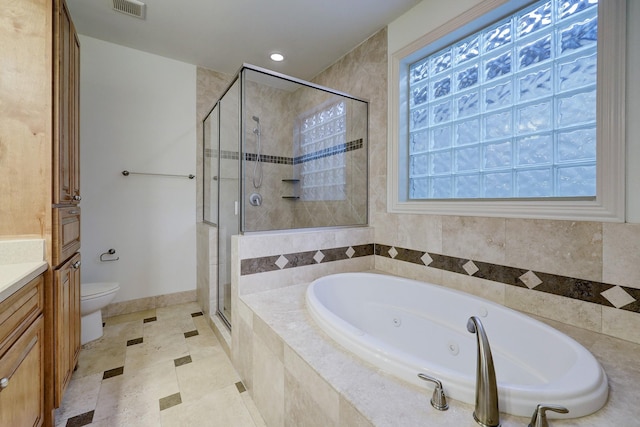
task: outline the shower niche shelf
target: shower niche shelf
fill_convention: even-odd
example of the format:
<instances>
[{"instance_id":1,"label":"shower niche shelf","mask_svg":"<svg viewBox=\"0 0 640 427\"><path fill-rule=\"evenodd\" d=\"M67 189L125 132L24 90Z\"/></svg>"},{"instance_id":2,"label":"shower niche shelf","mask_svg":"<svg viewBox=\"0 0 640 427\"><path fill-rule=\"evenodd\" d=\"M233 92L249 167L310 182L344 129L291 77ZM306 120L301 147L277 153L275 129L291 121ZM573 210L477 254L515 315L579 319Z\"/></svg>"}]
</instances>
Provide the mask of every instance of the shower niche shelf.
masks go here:
<instances>
[{"instance_id":1,"label":"shower niche shelf","mask_svg":"<svg viewBox=\"0 0 640 427\"><path fill-rule=\"evenodd\" d=\"M293 184L298 184L300 181L300 179L282 179L283 184L284 183ZM301 198L298 196L282 196L283 199L292 200L297 200Z\"/></svg>"}]
</instances>

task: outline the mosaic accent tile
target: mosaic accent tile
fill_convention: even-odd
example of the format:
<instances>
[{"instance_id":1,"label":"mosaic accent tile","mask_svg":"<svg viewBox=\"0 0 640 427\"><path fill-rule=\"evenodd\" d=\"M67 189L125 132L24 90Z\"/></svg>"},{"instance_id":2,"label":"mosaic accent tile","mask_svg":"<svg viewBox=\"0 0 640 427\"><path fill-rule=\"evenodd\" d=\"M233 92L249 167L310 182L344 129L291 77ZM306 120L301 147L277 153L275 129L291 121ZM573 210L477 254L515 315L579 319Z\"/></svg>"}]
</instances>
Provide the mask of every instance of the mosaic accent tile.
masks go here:
<instances>
[{"instance_id":1,"label":"mosaic accent tile","mask_svg":"<svg viewBox=\"0 0 640 427\"><path fill-rule=\"evenodd\" d=\"M468 262L463 265L463 269L467 272L468 275L472 276L477 272L479 271L479 268L475 265L473 261L469 260Z\"/></svg>"},{"instance_id":2,"label":"mosaic accent tile","mask_svg":"<svg viewBox=\"0 0 640 427\"><path fill-rule=\"evenodd\" d=\"M132 339L127 341L127 346L130 346L139 344L143 343L143 337L139 337L139 338Z\"/></svg>"},{"instance_id":3,"label":"mosaic accent tile","mask_svg":"<svg viewBox=\"0 0 640 427\"><path fill-rule=\"evenodd\" d=\"M246 391L246 389L243 383L241 382L236 382L235 385L239 393L242 393Z\"/></svg>"},{"instance_id":4,"label":"mosaic accent tile","mask_svg":"<svg viewBox=\"0 0 640 427\"><path fill-rule=\"evenodd\" d=\"M530 289L532 289L542 283L542 280L537 276L530 270L518 278Z\"/></svg>"},{"instance_id":5,"label":"mosaic accent tile","mask_svg":"<svg viewBox=\"0 0 640 427\"><path fill-rule=\"evenodd\" d=\"M275 265L280 269L282 269L288 264L289 260L287 258L282 255L275 261Z\"/></svg>"},{"instance_id":6,"label":"mosaic accent tile","mask_svg":"<svg viewBox=\"0 0 640 427\"><path fill-rule=\"evenodd\" d=\"M188 338L199 335L199 332L197 330L193 330L184 333L185 338Z\"/></svg>"},{"instance_id":7,"label":"mosaic accent tile","mask_svg":"<svg viewBox=\"0 0 640 427\"><path fill-rule=\"evenodd\" d=\"M105 371L104 370L103 376L103 380L111 378L117 376L122 375L124 370L124 365L120 367L116 368Z\"/></svg>"},{"instance_id":8,"label":"mosaic accent tile","mask_svg":"<svg viewBox=\"0 0 640 427\"><path fill-rule=\"evenodd\" d=\"M467 275L466 271L464 270L463 265L469 260L443 255L430 253L433 260L429 267L435 268L453 272L456 273Z\"/></svg>"},{"instance_id":9,"label":"mosaic accent tile","mask_svg":"<svg viewBox=\"0 0 640 427\"><path fill-rule=\"evenodd\" d=\"M480 270L473 275L475 277L520 287L525 287L525 285L519 278L528 271L527 270L476 261L474 261L475 264Z\"/></svg>"},{"instance_id":10,"label":"mosaic accent tile","mask_svg":"<svg viewBox=\"0 0 640 427\"><path fill-rule=\"evenodd\" d=\"M424 256L424 252L415 250L395 247L391 249L393 249L396 254L393 258L399 260L413 263L417 264L421 264L422 262L421 258Z\"/></svg>"},{"instance_id":11,"label":"mosaic accent tile","mask_svg":"<svg viewBox=\"0 0 640 427\"><path fill-rule=\"evenodd\" d=\"M321 262L325 257L325 256L322 252L318 250L314 256L313 258L316 262L317 263L321 263Z\"/></svg>"},{"instance_id":12,"label":"mosaic accent tile","mask_svg":"<svg viewBox=\"0 0 640 427\"><path fill-rule=\"evenodd\" d=\"M90 411L70 418L67 420L66 427L79 427L91 424L93 420L94 411Z\"/></svg>"},{"instance_id":13,"label":"mosaic accent tile","mask_svg":"<svg viewBox=\"0 0 640 427\"><path fill-rule=\"evenodd\" d=\"M160 411L167 409L182 403L181 397L180 393L175 393L175 394L168 396L159 399L159 405Z\"/></svg>"},{"instance_id":14,"label":"mosaic accent tile","mask_svg":"<svg viewBox=\"0 0 640 427\"><path fill-rule=\"evenodd\" d=\"M423 256L420 259L420 260L425 266L429 266L433 261L433 259L429 254L425 252Z\"/></svg>"},{"instance_id":15,"label":"mosaic accent tile","mask_svg":"<svg viewBox=\"0 0 640 427\"><path fill-rule=\"evenodd\" d=\"M355 250L350 246L347 250L346 253L347 257L350 258L355 254Z\"/></svg>"},{"instance_id":16,"label":"mosaic accent tile","mask_svg":"<svg viewBox=\"0 0 640 427\"><path fill-rule=\"evenodd\" d=\"M637 300L633 297L620 286L615 286L601 293L605 298L617 308L623 307L636 301Z\"/></svg>"},{"instance_id":17,"label":"mosaic accent tile","mask_svg":"<svg viewBox=\"0 0 640 427\"><path fill-rule=\"evenodd\" d=\"M394 248L396 247L391 247L388 252L389 256L394 259L398 255L398 251Z\"/></svg>"},{"instance_id":18,"label":"mosaic accent tile","mask_svg":"<svg viewBox=\"0 0 640 427\"><path fill-rule=\"evenodd\" d=\"M276 265L276 261L282 256L280 255L276 255L274 256L270 256L258 258L246 259L241 260L241 275L260 273L271 271L280 270L281 268Z\"/></svg>"},{"instance_id":19,"label":"mosaic accent tile","mask_svg":"<svg viewBox=\"0 0 640 427\"><path fill-rule=\"evenodd\" d=\"M289 262L285 268L292 268L296 267L316 264L314 259L315 253L314 251L309 251L305 252L295 253L284 255Z\"/></svg>"},{"instance_id":20,"label":"mosaic accent tile","mask_svg":"<svg viewBox=\"0 0 640 427\"><path fill-rule=\"evenodd\" d=\"M364 245L360 245L352 246L355 252L354 254L351 258L363 257L364 256L374 255L375 251L375 245L373 244L362 244Z\"/></svg>"},{"instance_id":21,"label":"mosaic accent tile","mask_svg":"<svg viewBox=\"0 0 640 427\"><path fill-rule=\"evenodd\" d=\"M177 367L182 366L187 364L192 363L192 359L190 355L189 355L176 359L174 359L174 363L175 367Z\"/></svg>"},{"instance_id":22,"label":"mosaic accent tile","mask_svg":"<svg viewBox=\"0 0 640 427\"><path fill-rule=\"evenodd\" d=\"M157 317L153 316L155 317L152 317L143 319L143 323L148 323L152 322L157 321Z\"/></svg>"}]
</instances>

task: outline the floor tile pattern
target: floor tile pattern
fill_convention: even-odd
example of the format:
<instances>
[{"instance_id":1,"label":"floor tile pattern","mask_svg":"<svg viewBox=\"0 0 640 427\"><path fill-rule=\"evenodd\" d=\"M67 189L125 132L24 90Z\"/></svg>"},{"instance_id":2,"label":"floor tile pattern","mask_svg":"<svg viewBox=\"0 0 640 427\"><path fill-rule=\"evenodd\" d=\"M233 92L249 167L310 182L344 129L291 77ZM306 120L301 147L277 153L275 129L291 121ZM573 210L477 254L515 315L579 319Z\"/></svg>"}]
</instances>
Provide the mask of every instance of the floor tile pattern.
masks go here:
<instances>
[{"instance_id":1,"label":"floor tile pattern","mask_svg":"<svg viewBox=\"0 0 640 427\"><path fill-rule=\"evenodd\" d=\"M189 426L264 427L264 422L236 372L196 303L187 303L108 318L105 322L103 337L83 345L78 364L60 407L56 411L56 426L78 427L87 425L105 427L151 426L158 427Z\"/></svg>"}]
</instances>

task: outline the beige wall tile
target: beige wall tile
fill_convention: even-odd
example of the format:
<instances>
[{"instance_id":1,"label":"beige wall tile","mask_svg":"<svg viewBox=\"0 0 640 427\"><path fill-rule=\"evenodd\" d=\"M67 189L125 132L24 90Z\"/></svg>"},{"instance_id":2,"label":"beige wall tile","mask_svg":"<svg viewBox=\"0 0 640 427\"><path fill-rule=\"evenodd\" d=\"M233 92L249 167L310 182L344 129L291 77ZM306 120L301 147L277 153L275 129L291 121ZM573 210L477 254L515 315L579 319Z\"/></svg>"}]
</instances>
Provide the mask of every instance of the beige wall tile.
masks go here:
<instances>
[{"instance_id":1,"label":"beige wall tile","mask_svg":"<svg viewBox=\"0 0 640 427\"><path fill-rule=\"evenodd\" d=\"M337 425L339 410L339 397L337 392L322 378L297 354L289 346L285 346L284 353L285 370L287 375L287 386L292 387L287 392L285 402L288 415L293 415L296 420L325 420L326 424L302 422L295 424L288 424L292 426L306 425ZM317 409L308 412L308 407ZM322 412L320 417L316 411Z\"/></svg>"},{"instance_id":2,"label":"beige wall tile","mask_svg":"<svg viewBox=\"0 0 640 427\"><path fill-rule=\"evenodd\" d=\"M509 285L464 275L446 271L442 271L442 280L441 284L448 287L481 297L500 304L505 304L505 299L506 289Z\"/></svg>"},{"instance_id":3,"label":"beige wall tile","mask_svg":"<svg viewBox=\"0 0 640 427\"><path fill-rule=\"evenodd\" d=\"M285 388L284 365L268 348L261 340L256 338L253 343L253 397L256 405L268 426L284 426L284 404Z\"/></svg>"},{"instance_id":4,"label":"beige wall tile","mask_svg":"<svg viewBox=\"0 0 640 427\"><path fill-rule=\"evenodd\" d=\"M504 264L506 257L506 241L505 220L500 218L463 217L453 216L444 216L442 220L442 254L499 264Z\"/></svg>"},{"instance_id":5,"label":"beige wall tile","mask_svg":"<svg viewBox=\"0 0 640 427\"><path fill-rule=\"evenodd\" d=\"M505 296L505 305L514 309L548 318L593 331L598 332L602 332L602 306L555 295L512 286L507 286Z\"/></svg>"},{"instance_id":6,"label":"beige wall tile","mask_svg":"<svg viewBox=\"0 0 640 427\"><path fill-rule=\"evenodd\" d=\"M537 271L597 281L602 281L602 224L591 222L507 219L507 264L511 266L529 269Z\"/></svg>"},{"instance_id":7,"label":"beige wall tile","mask_svg":"<svg viewBox=\"0 0 640 427\"><path fill-rule=\"evenodd\" d=\"M602 307L602 332L606 334L636 343L640 343L640 316L639 314L608 307Z\"/></svg>"},{"instance_id":8,"label":"beige wall tile","mask_svg":"<svg viewBox=\"0 0 640 427\"><path fill-rule=\"evenodd\" d=\"M397 245L402 247L411 249L437 253L442 253L443 249L443 240L442 217L434 215L419 215L404 214L398 215L398 234Z\"/></svg>"},{"instance_id":9,"label":"beige wall tile","mask_svg":"<svg viewBox=\"0 0 640 427\"><path fill-rule=\"evenodd\" d=\"M640 224L615 224L605 223L603 226L603 282L627 286L638 289L640 289Z\"/></svg>"}]
</instances>

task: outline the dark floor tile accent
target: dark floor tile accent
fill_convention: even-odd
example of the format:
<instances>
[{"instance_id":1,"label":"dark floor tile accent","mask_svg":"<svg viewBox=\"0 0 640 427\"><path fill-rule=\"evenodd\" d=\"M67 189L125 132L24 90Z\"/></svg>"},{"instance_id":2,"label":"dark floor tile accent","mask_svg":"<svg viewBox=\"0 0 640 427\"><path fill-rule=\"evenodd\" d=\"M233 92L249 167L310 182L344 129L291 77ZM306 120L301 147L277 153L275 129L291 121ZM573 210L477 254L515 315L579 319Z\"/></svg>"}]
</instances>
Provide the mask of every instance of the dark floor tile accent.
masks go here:
<instances>
[{"instance_id":1,"label":"dark floor tile accent","mask_svg":"<svg viewBox=\"0 0 640 427\"><path fill-rule=\"evenodd\" d=\"M156 316L152 317L143 319L143 323L147 323L157 321L157 317Z\"/></svg>"},{"instance_id":2,"label":"dark floor tile accent","mask_svg":"<svg viewBox=\"0 0 640 427\"><path fill-rule=\"evenodd\" d=\"M199 332L197 330L193 330L184 333L185 338L188 338L199 335Z\"/></svg>"},{"instance_id":3,"label":"dark floor tile accent","mask_svg":"<svg viewBox=\"0 0 640 427\"><path fill-rule=\"evenodd\" d=\"M116 368L105 371L104 370L103 376L103 380L117 376L122 375L124 370L124 365L120 367Z\"/></svg>"},{"instance_id":4,"label":"dark floor tile accent","mask_svg":"<svg viewBox=\"0 0 640 427\"><path fill-rule=\"evenodd\" d=\"M160 399L159 400L159 405L160 411L167 409L182 403L180 392L172 395L164 397Z\"/></svg>"},{"instance_id":5,"label":"dark floor tile accent","mask_svg":"<svg viewBox=\"0 0 640 427\"><path fill-rule=\"evenodd\" d=\"M239 393L242 393L246 391L246 389L243 383L241 382L240 382L235 383L235 384L237 388Z\"/></svg>"},{"instance_id":6,"label":"dark floor tile accent","mask_svg":"<svg viewBox=\"0 0 640 427\"><path fill-rule=\"evenodd\" d=\"M130 346L139 344L143 343L143 337L140 337L135 339L129 340L127 342L127 346Z\"/></svg>"},{"instance_id":7,"label":"dark floor tile accent","mask_svg":"<svg viewBox=\"0 0 640 427\"><path fill-rule=\"evenodd\" d=\"M191 313L191 317L193 318L201 316L203 316L203 312L194 312L196 313Z\"/></svg>"},{"instance_id":8,"label":"dark floor tile accent","mask_svg":"<svg viewBox=\"0 0 640 427\"><path fill-rule=\"evenodd\" d=\"M92 423L93 418L94 414L94 411L90 411L70 418L67 420L66 427L79 427L87 425Z\"/></svg>"},{"instance_id":9,"label":"dark floor tile accent","mask_svg":"<svg viewBox=\"0 0 640 427\"><path fill-rule=\"evenodd\" d=\"M175 367L176 367L188 364L188 363L192 363L192 360L190 355L189 355L176 359L174 359L174 363Z\"/></svg>"},{"instance_id":10,"label":"dark floor tile accent","mask_svg":"<svg viewBox=\"0 0 640 427\"><path fill-rule=\"evenodd\" d=\"M106 323L104 322L102 323L103 329L105 327Z\"/></svg>"}]
</instances>

